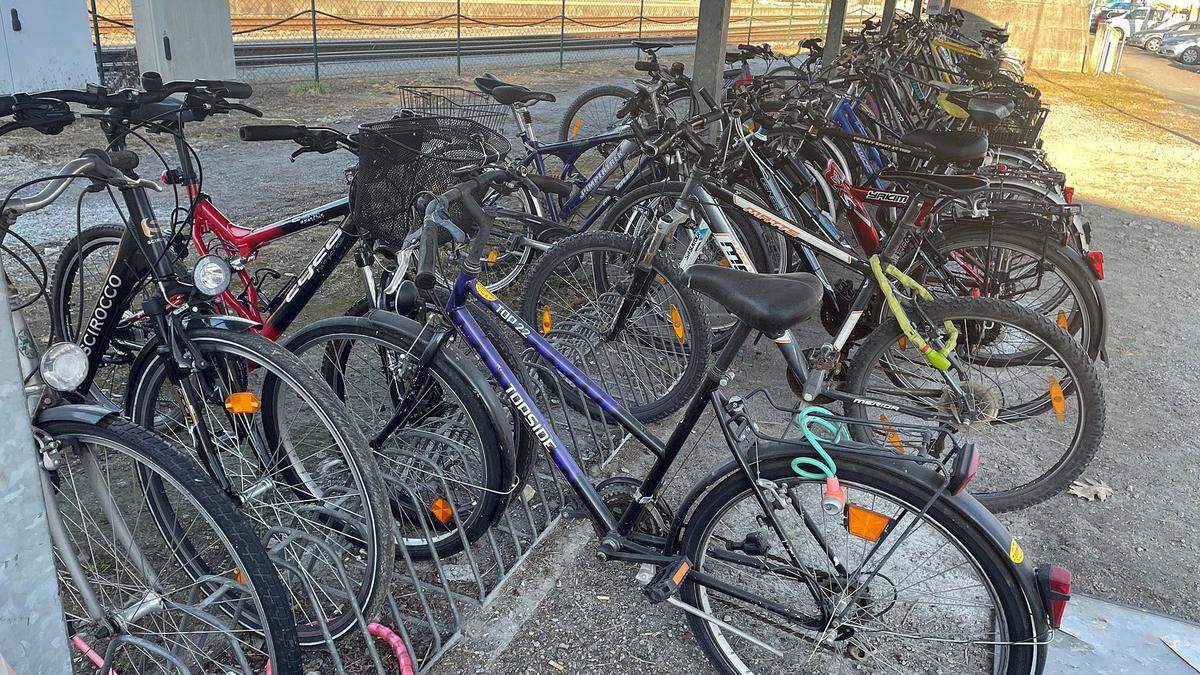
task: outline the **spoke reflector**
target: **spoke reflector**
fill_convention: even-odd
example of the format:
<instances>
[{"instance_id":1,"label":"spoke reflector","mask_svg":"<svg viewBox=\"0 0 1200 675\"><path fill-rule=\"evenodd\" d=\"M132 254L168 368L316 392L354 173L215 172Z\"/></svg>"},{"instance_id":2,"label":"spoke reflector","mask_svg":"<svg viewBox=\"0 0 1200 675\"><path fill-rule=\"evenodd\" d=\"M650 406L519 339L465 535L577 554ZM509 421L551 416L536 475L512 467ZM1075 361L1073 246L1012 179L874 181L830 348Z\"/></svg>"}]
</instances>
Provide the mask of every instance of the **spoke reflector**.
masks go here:
<instances>
[{"instance_id":1,"label":"spoke reflector","mask_svg":"<svg viewBox=\"0 0 1200 675\"><path fill-rule=\"evenodd\" d=\"M551 312L549 306L545 305L541 314L541 330L544 335L549 333L552 328L553 324L551 316Z\"/></svg>"},{"instance_id":2,"label":"spoke reflector","mask_svg":"<svg viewBox=\"0 0 1200 675\"><path fill-rule=\"evenodd\" d=\"M884 515L854 504L848 504L846 509L845 526L848 532L857 537L876 543L891 523L891 519Z\"/></svg>"},{"instance_id":3,"label":"spoke reflector","mask_svg":"<svg viewBox=\"0 0 1200 675\"><path fill-rule=\"evenodd\" d=\"M1049 395L1053 409L1060 423L1065 421L1065 398L1061 386L1055 377L1052 375L1048 377L1049 387Z\"/></svg>"},{"instance_id":4,"label":"spoke reflector","mask_svg":"<svg viewBox=\"0 0 1200 675\"><path fill-rule=\"evenodd\" d=\"M445 524L451 520L453 514L451 506L447 500L439 497L430 505L429 509L432 514L440 523Z\"/></svg>"},{"instance_id":5,"label":"spoke reflector","mask_svg":"<svg viewBox=\"0 0 1200 675\"><path fill-rule=\"evenodd\" d=\"M907 348L907 344L908 342L906 336L901 336L898 340L897 345L902 349Z\"/></svg>"},{"instance_id":6,"label":"spoke reflector","mask_svg":"<svg viewBox=\"0 0 1200 675\"><path fill-rule=\"evenodd\" d=\"M571 135L573 136L578 135L580 129L583 122L583 118L576 118L573 122L571 126Z\"/></svg>"},{"instance_id":7,"label":"spoke reflector","mask_svg":"<svg viewBox=\"0 0 1200 675\"><path fill-rule=\"evenodd\" d=\"M1067 321L1066 316L1063 310L1059 310L1057 317L1057 323L1059 327L1065 331L1069 331L1068 325Z\"/></svg>"},{"instance_id":8,"label":"spoke reflector","mask_svg":"<svg viewBox=\"0 0 1200 675\"><path fill-rule=\"evenodd\" d=\"M491 250L487 255L486 261L490 264L494 264L498 258L498 250Z\"/></svg>"},{"instance_id":9,"label":"spoke reflector","mask_svg":"<svg viewBox=\"0 0 1200 675\"><path fill-rule=\"evenodd\" d=\"M905 453L905 449L898 433L890 423L886 415L881 413L880 415L880 419L883 423L883 428L886 433L888 439L898 453L903 454Z\"/></svg>"},{"instance_id":10,"label":"spoke reflector","mask_svg":"<svg viewBox=\"0 0 1200 675\"><path fill-rule=\"evenodd\" d=\"M225 401L225 406L228 411L235 414L250 414L258 412L261 406L258 397L252 392L236 392L229 395Z\"/></svg>"},{"instance_id":11,"label":"spoke reflector","mask_svg":"<svg viewBox=\"0 0 1200 675\"><path fill-rule=\"evenodd\" d=\"M685 332L680 312L674 304L669 305L669 315L676 338L680 344L685 344Z\"/></svg>"},{"instance_id":12,"label":"spoke reflector","mask_svg":"<svg viewBox=\"0 0 1200 675\"><path fill-rule=\"evenodd\" d=\"M243 571L239 568L234 568L234 579L240 584L244 585L248 584L248 578Z\"/></svg>"}]
</instances>

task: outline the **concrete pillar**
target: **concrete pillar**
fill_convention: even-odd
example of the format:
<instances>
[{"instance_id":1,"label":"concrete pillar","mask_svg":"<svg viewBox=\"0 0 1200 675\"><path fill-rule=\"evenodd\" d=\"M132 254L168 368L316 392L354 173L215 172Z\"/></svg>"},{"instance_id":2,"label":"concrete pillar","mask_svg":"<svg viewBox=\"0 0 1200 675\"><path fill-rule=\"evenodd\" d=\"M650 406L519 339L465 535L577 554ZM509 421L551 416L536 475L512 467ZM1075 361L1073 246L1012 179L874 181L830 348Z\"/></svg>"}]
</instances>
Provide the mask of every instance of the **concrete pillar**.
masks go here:
<instances>
[{"instance_id":1,"label":"concrete pillar","mask_svg":"<svg viewBox=\"0 0 1200 675\"><path fill-rule=\"evenodd\" d=\"M897 0L885 0L882 10L881 31L886 34L891 29L894 18L896 8Z\"/></svg>"},{"instance_id":2,"label":"concrete pillar","mask_svg":"<svg viewBox=\"0 0 1200 675\"><path fill-rule=\"evenodd\" d=\"M822 66L828 66L840 54L846 14L847 0L830 0L829 13L822 60Z\"/></svg>"},{"instance_id":3,"label":"concrete pillar","mask_svg":"<svg viewBox=\"0 0 1200 675\"><path fill-rule=\"evenodd\" d=\"M693 69L693 75L696 85L705 89L719 102L721 98L723 85L722 74L725 68L724 56L727 48L728 30L731 8L731 0L700 0L698 17L697 40Z\"/></svg>"},{"instance_id":4,"label":"concrete pillar","mask_svg":"<svg viewBox=\"0 0 1200 675\"><path fill-rule=\"evenodd\" d=\"M203 78L214 79L234 79L236 75L234 59L229 3L218 0L132 0L139 68L143 71L155 71L160 73L165 81Z\"/></svg>"},{"instance_id":5,"label":"concrete pillar","mask_svg":"<svg viewBox=\"0 0 1200 675\"><path fill-rule=\"evenodd\" d=\"M0 427L6 431L0 435L0 512L5 520L0 530L0 672L33 673L70 673L71 666L52 550L40 486L39 469L29 422L9 306L7 285L0 274ZM27 333L23 339L33 341Z\"/></svg>"}]
</instances>

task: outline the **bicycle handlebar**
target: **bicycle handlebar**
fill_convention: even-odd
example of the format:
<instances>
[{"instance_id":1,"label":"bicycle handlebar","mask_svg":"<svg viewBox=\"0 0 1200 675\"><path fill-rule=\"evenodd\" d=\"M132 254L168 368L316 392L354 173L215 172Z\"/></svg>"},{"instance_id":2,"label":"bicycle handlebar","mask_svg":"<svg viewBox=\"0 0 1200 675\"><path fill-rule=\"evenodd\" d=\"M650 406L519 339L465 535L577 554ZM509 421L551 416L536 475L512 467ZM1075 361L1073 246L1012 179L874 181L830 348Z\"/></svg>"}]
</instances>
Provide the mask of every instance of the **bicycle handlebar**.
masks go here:
<instances>
[{"instance_id":1,"label":"bicycle handlebar","mask_svg":"<svg viewBox=\"0 0 1200 675\"><path fill-rule=\"evenodd\" d=\"M58 177L50 181L41 191L29 197L11 197L4 206L5 215L16 216L45 208L55 201L75 179L84 175L125 187L148 187L158 190L162 189L151 181L131 178L123 173L136 167L138 163L137 155L131 151L126 150L109 153L98 149L89 149L82 152L80 157L70 161L57 172Z\"/></svg>"},{"instance_id":2,"label":"bicycle handlebar","mask_svg":"<svg viewBox=\"0 0 1200 675\"><path fill-rule=\"evenodd\" d=\"M486 171L472 179L463 182L433 198L426 205L420 240L421 251L417 261L416 286L422 290L431 290L437 282L434 268L436 261L437 233L443 222L449 222L448 210L451 204L459 203L476 223L478 227L465 255L462 265L463 271L478 274L482 251L494 222L474 197L475 192L484 192L495 183L520 178L506 168Z\"/></svg>"}]
</instances>

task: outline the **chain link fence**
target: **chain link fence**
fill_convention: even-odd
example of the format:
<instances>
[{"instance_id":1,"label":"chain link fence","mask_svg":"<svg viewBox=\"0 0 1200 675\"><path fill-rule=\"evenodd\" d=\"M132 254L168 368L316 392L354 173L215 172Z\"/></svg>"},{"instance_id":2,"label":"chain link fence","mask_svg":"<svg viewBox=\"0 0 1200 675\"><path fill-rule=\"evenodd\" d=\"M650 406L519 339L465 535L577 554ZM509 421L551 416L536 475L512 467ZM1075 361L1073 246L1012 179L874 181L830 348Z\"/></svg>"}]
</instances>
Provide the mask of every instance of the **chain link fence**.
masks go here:
<instances>
[{"instance_id":1,"label":"chain link fence","mask_svg":"<svg viewBox=\"0 0 1200 675\"><path fill-rule=\"evenodd\" d=\"M695 44L699 0L432 0L425 2L383 2L376 0L229 0L238 77L254 81L289 81L434 69L459 74L491 65L551 65L623 53L631 39L667 40L685 47ZM814 0L733 0L729 36L731 42L770 43L790 52L798 40L824 34L829 4ZM83 0L89 3L100 78L109 85L129 84L138 73L131 0ZM851 3L846 24L852 27L879 10L877 4Z\"/></svg>"}]
</instances>

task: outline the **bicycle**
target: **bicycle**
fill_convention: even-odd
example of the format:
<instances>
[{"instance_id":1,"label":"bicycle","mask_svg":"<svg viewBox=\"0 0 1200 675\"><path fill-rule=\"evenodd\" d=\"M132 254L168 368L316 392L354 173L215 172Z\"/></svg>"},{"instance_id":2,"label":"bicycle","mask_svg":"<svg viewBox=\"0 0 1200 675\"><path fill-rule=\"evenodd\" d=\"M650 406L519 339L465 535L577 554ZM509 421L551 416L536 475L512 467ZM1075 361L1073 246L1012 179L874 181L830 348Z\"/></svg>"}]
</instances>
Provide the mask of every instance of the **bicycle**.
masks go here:
<instances>
[{"instance_id":1,"label":"bicycle","mask_svg":"<svg viewBox=\"0 0 1200 675\"><path fill-rule=\"evenodd\" d=\"M334 638L356 627L355 605L371 616L383 601L394 553L387 499L380 470L362 435L332 391L280 346L249 332L252 321L208 312L211 303L227 289L231 275L229 262L214 256L201 257L188 273L178 269L173 237L159 226L147 193L158 184L140 178L116 184L126 210L125 229L92 310L74 338L86 357L86 375L70 397L78 402L95 395L92 385L116 332L130 323L124 315L141 294L140 323L148 338L132 362L124 410L131 420L192 450L204 471L262 534L279 526L307 532L334 551L335 559L301 545L287 547L284 557L297 570L285 577L297 609L299 642L305 646L323 643L327 637L313 613L319 611ZM131 110L150 109L173 93L185 92L205 99L248 98L251 90L242 83L200 80L162 83L153 91L62 90L0 99L0 116L14 115L15 121L0 127L0 134L24 128L52 134L82 117L98 117L118 129ZM325 596L316 607L306 601L305 585L341 587L343 576L351 580L353 599ZM139 161L136 154L122 149L108 156L118 172L132 173ZM149 506L167 524L175 515L169 502L158 500ZM56 198L68 186L74 167L67 167L51 194ZM104 113L74 113L67 103L76 103Z\"/></svg>"},{"instance_id":2,"label":"bicycle","mask_svg":"<svg viewBox=\"0 0 1200 675\"><path fill-rule=\"evenodd\" d=\"M284 584L249 520L188 457L157 435L101 407L74 402L75 391L87 376L87 354L75 343L54 342L41 354L27 326L23 309L44 296L44 279L33 298L11 309L10 318L18 343L18 364L34 434L35 452L71 646L79 673L93 667L103 672L166 672L169 666L183 672L251 672L265 668L280 673L301 673L296 624ZM107 154L93 149L67 164L40 193L23 198L10 193L0 204L0 241L12 237L25 244L11 229L21 215L49 206L76 176L98 186L144 189L142 182L123 175L110 164ZM4 276L11 303L19 297L6 269ZM40 261L36 249L25 247Z\"/></svg>"},{"instance_id":3,"label":"bicycle","mask_svg":"<svg viewBox=\"0 0 1200 675\"><path fill-rule=\"evenodd\" d=\"M775 671L806 663L819 672L831 672L845 656L892 670L898 661L924 671L950 663L991 672L1036 672L1042 667L1049 628L1058 625L1069 589L1069 572L1053 566L1032 570L1016 543L978 502L963 493L976 452L936 425L924 429L945 453L900 456L869 446L820 438L811 426L864 423L850 418L832 418L817 409L797 410L806 440L789 443L761 439L741 400L721 392L737 352L754 330L777 336L819 310L820 288L804 275L770 276L706 266L690 269L689 285L733 310L740 320L729 343L695 392L668 441L661 440L474 278L492 221L472 195L524 180L516 171L491 169L428 200L420 234L405 250L405 263L415 264L414 286L428 294L439 284L435 264L440 231L461 232L449 216L450 208L461 206L476 225L440 316L478 353L507 394L508 403L537 438L582 505L597 534L601 560L641 563L640 582L649 601L680 608L710 662L719 672ZM657 456L653 465L632 491L606 495L590 482L545 417L465 308L470 303L482 304L573 387ZM733 457L694 486L677 512L668 511L661 500L663 484L705 408L711 408ZM679 279L680 271L652 260L652 277ZM933 613L944 618L913 632L898 627ZM950 614L938 606L962 598L964 584L974 592ZM913 578L940 580L932 587L919 580L900 593L901 585ZM981 617L966 618L966 607L979 608ZM944 556L947 569L931 572L925 565L941 565ZM892 611L904 613L904 621L889 616Z\"/></svg>"}]
</instances>

